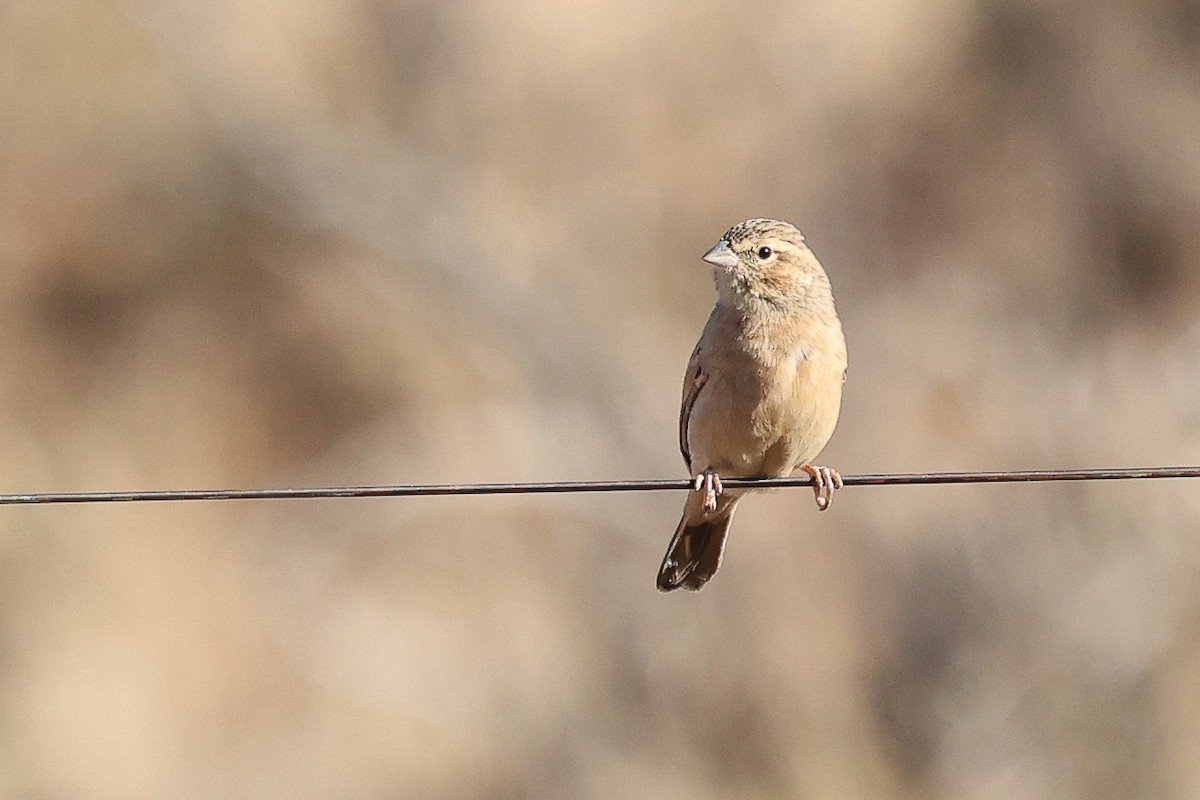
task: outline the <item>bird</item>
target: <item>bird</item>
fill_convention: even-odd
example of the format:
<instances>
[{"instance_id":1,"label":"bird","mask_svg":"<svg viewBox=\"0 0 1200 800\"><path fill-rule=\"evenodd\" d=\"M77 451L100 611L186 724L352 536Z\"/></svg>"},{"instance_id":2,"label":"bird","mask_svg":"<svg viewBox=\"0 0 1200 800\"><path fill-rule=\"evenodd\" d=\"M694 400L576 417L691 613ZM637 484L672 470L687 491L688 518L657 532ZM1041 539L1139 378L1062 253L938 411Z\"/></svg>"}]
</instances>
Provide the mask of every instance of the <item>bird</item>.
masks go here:
<instances>
[{"instance_id":1,"label":"bird","mask_svg":"<svg viewBox=\"0 0 1200 800\"><path fill-rule=\"evenodd\" d=\"M755 218L734 225L702 257L713 269L717 300L688 363L684 379L679 425L679 447L693 480L681 518L658 572L657 588L665 593L681 587L698 592L720 567L731 520L746 489L723 489L721 477L760 478L787 476L799 468L811 477L818 510L825 511L844 482L836 469L812 464L832 436L838 420L847 368L846 342L827 275L795 225L775 219Z\"/></svg>"}]
</instances>

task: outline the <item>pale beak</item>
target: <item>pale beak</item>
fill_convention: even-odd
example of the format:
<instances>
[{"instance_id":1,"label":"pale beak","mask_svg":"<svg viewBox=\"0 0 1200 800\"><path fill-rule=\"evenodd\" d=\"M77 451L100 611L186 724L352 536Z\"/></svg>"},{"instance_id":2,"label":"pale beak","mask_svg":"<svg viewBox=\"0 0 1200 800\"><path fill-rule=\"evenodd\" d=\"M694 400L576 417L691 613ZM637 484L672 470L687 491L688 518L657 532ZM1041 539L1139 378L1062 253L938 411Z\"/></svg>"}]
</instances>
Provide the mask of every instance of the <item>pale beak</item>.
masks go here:
<instances>
[{"instance_id":1,"label":"pale beak","mask_svg":"<svg viewBox=\"0 0 1200 800\"><path fill-rule=\"evenodd\" d=\"M723 239L702 256L704 261L716 266L728 269L732 269L737 267L739 263L738 257L731 248L728 242Z\"/></svg>"}]
</instances>

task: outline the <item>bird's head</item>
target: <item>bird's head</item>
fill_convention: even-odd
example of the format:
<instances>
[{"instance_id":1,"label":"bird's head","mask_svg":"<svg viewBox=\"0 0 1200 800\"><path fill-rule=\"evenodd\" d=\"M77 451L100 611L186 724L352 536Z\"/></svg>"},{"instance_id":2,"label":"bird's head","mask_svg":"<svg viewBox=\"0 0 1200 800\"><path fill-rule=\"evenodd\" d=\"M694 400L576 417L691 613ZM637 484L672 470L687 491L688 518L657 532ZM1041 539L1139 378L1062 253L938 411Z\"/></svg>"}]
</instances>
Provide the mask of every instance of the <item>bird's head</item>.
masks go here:
<instances>
[{"instance_id":1,"label":"bird's head","mask_svg":"<svg viewBox=\"0 0 1200 800\"><path fill-rule=\"evenodd\" d=\"M703 260L714 266L718 292L735 300L756 300L779 306L806 305L829 295L829 283L824 271L805 243L802 233L792 224L780 220L758 218L747 220L734 226L703 256Z\"/></svg>"}]
</instances>

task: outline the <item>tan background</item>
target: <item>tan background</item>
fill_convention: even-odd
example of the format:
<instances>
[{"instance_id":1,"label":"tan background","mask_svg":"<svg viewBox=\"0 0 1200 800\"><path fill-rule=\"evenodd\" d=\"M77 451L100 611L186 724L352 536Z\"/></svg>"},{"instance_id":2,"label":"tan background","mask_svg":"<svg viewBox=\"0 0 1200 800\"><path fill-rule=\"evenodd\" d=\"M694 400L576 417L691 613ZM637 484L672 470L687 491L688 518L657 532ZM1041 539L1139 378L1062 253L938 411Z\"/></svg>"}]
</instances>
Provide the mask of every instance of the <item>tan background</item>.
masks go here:
<instances>
[{"instance_id":1,"label":"tan background","mask_svg":"<svg viewBox=\"0 0 1200 800\"><path fill-rule=\"evenodd\" d=\"M682 477L675 430L680 374L713 298L702 253L734 221L776 215L799 223L831 274L850 342L851 366L842 423L823 460L852 472L1134 465L1200 462L1200 6L1187 0L814 3L384 2L9 0L0 14L0 491ZM1090 798L1191 798L1200 794L1200 485L1159 483L848 490L820 517L806 491L777 492L746 504L719 579L699 595L657 595L652 579L683 499L675 494L0 508L0 796L39 798Z\"/></svg>"}]
</instances>

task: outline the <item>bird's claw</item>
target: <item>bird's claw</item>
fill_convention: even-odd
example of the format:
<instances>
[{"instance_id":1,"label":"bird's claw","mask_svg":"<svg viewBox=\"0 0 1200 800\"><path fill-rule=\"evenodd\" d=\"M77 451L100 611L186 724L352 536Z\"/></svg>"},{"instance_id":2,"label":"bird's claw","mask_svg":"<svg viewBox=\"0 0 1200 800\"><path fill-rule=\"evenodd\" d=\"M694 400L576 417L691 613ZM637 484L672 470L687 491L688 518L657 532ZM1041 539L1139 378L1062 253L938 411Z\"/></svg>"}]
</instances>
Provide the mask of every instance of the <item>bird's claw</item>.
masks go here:
<instances>
[{"instance_id":1,"label":"bird's claw","mask_svg":"<svg viewBox=\"0 0 1200 800\"><path fill-rule=\"evenodd\" d=\"M819 511L824 511L829 508L835 491L843 488L843 479L837 471L828 467L806 465L801 468L813 480L813 487L816 503Z\"/></svg>"},{"instance_id":2,"label":"bird's claw","mask_svg":"<svg viewBox=\"0 0 1200 800\"><path fill-rule=\"evenodd\" d=\"M720 476L710 469L699 474L694 478L693 491L703 492L702 507L706 513L714 513L717 509L717 497L723 493L723 489Z\"/></svg>"}]
</instances>

